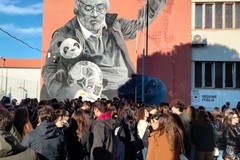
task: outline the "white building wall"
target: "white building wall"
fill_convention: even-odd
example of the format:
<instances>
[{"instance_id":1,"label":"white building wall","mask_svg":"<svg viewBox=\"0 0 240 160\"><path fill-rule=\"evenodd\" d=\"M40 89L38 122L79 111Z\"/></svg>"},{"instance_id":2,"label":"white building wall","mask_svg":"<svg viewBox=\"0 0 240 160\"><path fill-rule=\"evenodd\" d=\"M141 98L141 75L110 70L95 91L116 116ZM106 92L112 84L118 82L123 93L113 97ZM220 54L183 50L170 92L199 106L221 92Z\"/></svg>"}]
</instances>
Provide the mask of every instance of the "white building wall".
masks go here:
<instances>
[{"instance_id":1,"label":"white building wall","mask_svg":"<svg viewBox=\"0 0 240 160\"><path fill-rule=\"evenodd\" d=\"M192 35L198 34L206 37L207 41L207 45L203 47L192 47L192 61L234 61L232 62L240 61L240 43L239 39L240 35L240 30L209 30L211 31L205 30L192 30ZM226 102L230 102L232 108L235 108L237 104L240 99L240 89L234 88L225 88L221 89L207 88L193 88L194 78L194 73L192 70L192 79L191 100L191 104L195 106L203 106L207 109L211 111L215 107L222 107ZM192 68L193 71L193 65Z\"/></svg>"},{"instance_id":2,"label":"white building wall","mask_svg":"<svg viewBox=\"0 0 240 160\"><path fill-rule=\"evenodd\" d=\"M215 61L228 62L226 61L236 62L240 61L240 39L239 41L240 33L240 28L225 29L227 28L221 29L195 29L195 2L216 2L212 0L192 0L192 29L191 31L192 37L197 34L201 36L207 40L207 45L198 47L192 47L192 64L194 64L194 61L210 61L217 62ZM201 105L205 107L209 110L211 110L215 107L222 107L226 102L230 102L232 108L235 108L237 104L240 99L240 88L223 88L219 89L213 88L194 88L194 65L192 65L192 74L191 97L191 104L195 106L201 106ZM217 2L227 2L227 0L218 0ZM240 1L238 0L233 2ZM203 23L204 26L204 20Z\"/></svg>"},{"instance_id":3,"label":"white building wall","mask_svg":"<svg viewBox=\"0 0 240 160\"><path fill-rule=\"evenodd\" d=\"M4 95L11 96L9 97L14 98L18 100L18 102L27 97L30 98L40 98L40 85L41 73L41 69L36 69L18 68L3 68L1 72L2 72L1 81L0 85L1 93L1 97Z\"/></svg>"},{"instance_id":4,"label":"white building wall","mask_svg":"<svg viewBox=\"0 0 240 160\"><path fill-rule=\"evenodd\" d=\"M206 61L240 61L240 39L239 41L240 33L240 29L234 29L236 30L230 29L226 29L224 30L192 30L192 36L198 34L206 38L207 40L207 45L203 47L192 47L192 60L195 61L199 60Z\"/></svg>"}]
</instances>

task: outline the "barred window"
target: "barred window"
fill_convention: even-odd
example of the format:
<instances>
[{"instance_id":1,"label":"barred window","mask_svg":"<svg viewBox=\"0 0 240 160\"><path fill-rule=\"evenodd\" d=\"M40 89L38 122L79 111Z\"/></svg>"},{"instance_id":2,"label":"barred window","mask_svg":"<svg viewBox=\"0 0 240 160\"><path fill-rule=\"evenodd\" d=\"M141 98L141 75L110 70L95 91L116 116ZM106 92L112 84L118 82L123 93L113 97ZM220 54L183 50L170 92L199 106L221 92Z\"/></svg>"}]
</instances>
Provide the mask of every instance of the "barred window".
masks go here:
<instances>
[{"instance_id":1,"label":"barred window","mask_svg":"<svg viewBox=\"0 0 240 160\"><path fill-rule=\"evenodd\" d=\"M222 27L222 23L223 15L222 17L223 12L222 9L223 3L216 3L215 6L215 28L222 28L223 26Z\"/></svg>"},{"instance_id":2,"label":"barred window","mask_svg":"<svg viewBox=\"0 0 240 160\"><path fill-rule=\"evenodd\" d=\"M195 11L195 27L198 28L202 28L202 5L200 4L196 4Z\"/></svg>"},{"instance_id":3,"label":"barred window","mask_svg":"<svg viewBox=\"0 0 240 160\"><path fill-rule=\"evenodd\" d=\"M225 4L225 28L232 28L233 27L232 22L233 24L233 8L232 10L233 4Z\"/></svg>"},{"instance_id":4,"label":"barred window","mask_svg":"<svg viewBox=\"0 0 240 160\"><path fill-rule=\"evenodd\" d=\"M197 61L195 62L194 63L194 87L197 88L240 88L240 62L207 62Z\"/></svg>"},{"instance_id":5,"label":"barred window","mask_svg":"<svg viewBox=\"0 0 240 160\"><path fill-rule=\"evenodd\" d=\"M201 3L197 2L196 4L195 2L195 29L205 29L209 28L214 29L212 28L221 29L236 28L240 28L240 2L230 2L232 3L226 2L214 2L216 3L205 2Z\"/></svg>"}]
</instances>

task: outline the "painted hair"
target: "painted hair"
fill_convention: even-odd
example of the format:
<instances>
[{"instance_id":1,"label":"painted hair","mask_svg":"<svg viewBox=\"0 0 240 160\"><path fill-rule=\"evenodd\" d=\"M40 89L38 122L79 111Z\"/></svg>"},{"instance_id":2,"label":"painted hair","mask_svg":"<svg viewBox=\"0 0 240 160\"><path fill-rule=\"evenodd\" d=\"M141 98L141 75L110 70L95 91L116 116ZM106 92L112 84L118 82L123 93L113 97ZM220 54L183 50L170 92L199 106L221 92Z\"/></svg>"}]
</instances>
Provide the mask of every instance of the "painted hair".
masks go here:
<instances>
[{"instance_id":1,"label":"painted hair","mask_svg":"<svg viewBox=\"0 0 240 160\"><path fill-rule=\"evenodd\" d=\"M84 5L84 3L81 3L82 2L82 0L75 0L75 7L74 7L74 13L75 15L78 15L79 10L80 10L79 6ZM110 3L109 0L105 0L106 3L106 6L107 6L107 11L110 8ZM96 1L98 1L96 0ZM81 2L80 2L81 1Z\"/></svg>"}]
</instances>

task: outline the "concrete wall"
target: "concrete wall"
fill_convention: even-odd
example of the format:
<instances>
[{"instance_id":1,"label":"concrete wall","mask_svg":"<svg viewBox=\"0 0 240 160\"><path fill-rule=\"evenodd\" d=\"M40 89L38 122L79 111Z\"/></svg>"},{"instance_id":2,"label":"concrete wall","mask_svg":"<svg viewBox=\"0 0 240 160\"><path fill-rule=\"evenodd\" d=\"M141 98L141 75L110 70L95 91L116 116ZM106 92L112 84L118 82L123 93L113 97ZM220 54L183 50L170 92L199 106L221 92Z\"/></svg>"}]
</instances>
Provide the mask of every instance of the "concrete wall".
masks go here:
<instances>
[{"instance_id":1,"label":"concrete wall","mask_svg":"<svg viewBox=\"0 0 240 160\"><path fill-rule=\"evenodd\" d=\"M192 60L195 61L199 60L206 61L240 61L240 48L239 41L240 33L240 29L234 29L236 30L230 29L226 29L224 30L196 30L192 31L192 35L197 35L195 34L203 35L207 40L207 45L203 47L198 48L196 47L192 47Z\"/></svg>"},{"instance_id":2,"label":"concrete wall","mask_svg":"<svg viewBox=\"0 0 240 160\"><path fill-rule=\"evenodd\" d=\"M203 62L207 61L218 62L216 61L225 62L240 62L240 44L239 46L240 28L233 28L227 29L229 28L217 29L213 28L207 29L194 29L195 21L194 17L195 13L194 2L214 2L216 1L208 0L201 1L197 0L192 0L192 29L191 31L192 37L197 34L202 37L206 38L207 44L204 46L196 47L192 47L192 56L191 58L192 62L197 61L203 61ZM218 88L220 89L214 88L194 88L194 71L192 71L192 80L191 95L192 97L191 104L197 106L201 105L205 106L208 110L212 110L213 107L222 107L226 102L230 102L232 107L234 108L240 100L240 88ZM224 3L225 1L220 0Z\"/></svg>"},{"instance_id":3,"label":"concrete wall","mask_svg":"<svg viewBox=\"0 0 240 160\"><path fill-rule=\"evenodd\" d=\"M0 88L2 89L0 98L1 97L4 95L6 95L16 99L17 99L19 103L21 100L22 99L26 98L26 96L30 98L38 98L39 100L40 90L40 83L41 69L37 69L19 68L4 68L2 69L1 70L1 84ZM27 96L26 94L27 92Z\"/></svg>"}]
</instances>

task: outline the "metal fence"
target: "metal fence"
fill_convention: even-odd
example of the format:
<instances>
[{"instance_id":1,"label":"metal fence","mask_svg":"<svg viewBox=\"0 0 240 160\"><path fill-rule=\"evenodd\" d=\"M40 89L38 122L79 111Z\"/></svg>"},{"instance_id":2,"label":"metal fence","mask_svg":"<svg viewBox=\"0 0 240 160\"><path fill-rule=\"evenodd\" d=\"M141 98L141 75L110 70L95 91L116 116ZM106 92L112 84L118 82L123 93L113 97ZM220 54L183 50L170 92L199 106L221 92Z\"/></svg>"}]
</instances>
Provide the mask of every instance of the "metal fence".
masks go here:
<instances>
[{"instance_id":1,"label":"metal fence","mask_svg":"<svg viewBox=\"0 0 240 160\"><path fill-rule=\"evenodd\" d=\"M11 99L14 98L18 100L19 103L22 99L29 98L38 98L39 100L40 94L40 81L33 81L22 79L12 78L6 77L2 77L1 75L0 79L1 79L0 93L0 97L7 96L11 98Z\"/></svg>"}]
</instances>

